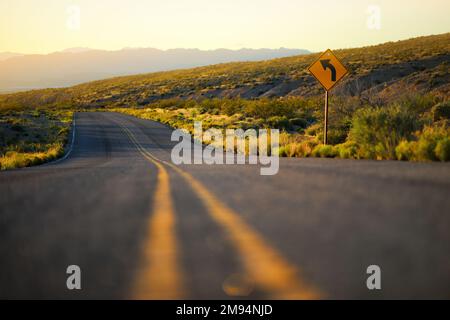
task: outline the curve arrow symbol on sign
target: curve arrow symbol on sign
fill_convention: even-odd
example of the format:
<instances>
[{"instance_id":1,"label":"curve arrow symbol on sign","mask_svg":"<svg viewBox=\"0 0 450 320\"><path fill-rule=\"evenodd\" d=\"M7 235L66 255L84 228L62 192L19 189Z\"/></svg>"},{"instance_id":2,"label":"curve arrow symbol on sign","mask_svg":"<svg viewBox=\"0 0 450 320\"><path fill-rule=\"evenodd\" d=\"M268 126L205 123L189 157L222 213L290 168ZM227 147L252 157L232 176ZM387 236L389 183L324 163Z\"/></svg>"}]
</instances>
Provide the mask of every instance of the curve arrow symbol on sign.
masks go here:
<instances>
[{"instance_id":1,"label":"curve arrow symbol on sign","mask_svg":"<svg viewBox=\"0 0 450 320\"><path fill-rule=\"evenodd\" d=\"M336 70L334 66L330 63L330 59L323 59L325 60L320 60L320 62L324 70L326 70L328 67L331 71L331 79L333 82L336 81Z\"/></svg>"}]
</instances>

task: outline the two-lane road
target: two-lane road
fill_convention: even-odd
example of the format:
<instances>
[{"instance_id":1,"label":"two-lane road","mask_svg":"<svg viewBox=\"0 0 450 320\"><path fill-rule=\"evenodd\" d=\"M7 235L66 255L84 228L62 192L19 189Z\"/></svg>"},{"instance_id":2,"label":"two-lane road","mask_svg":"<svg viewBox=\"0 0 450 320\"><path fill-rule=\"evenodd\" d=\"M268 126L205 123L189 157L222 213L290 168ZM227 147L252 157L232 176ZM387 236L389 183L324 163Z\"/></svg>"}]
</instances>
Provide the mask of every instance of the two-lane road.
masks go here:
<instances>
[{"instance_id":1,"label":"two-lane road","mask_svg":"<svg viewBox=\"0 0 450 320\"><path fill-rule=\"evenodd\" d=\"M196 299L241 297L254 298L450 298L450 165L439 163L429 164L325 159L281 159L279 173L273 176L261 176L258 165L172 165L169 152L176 143L170 141L171 130L162 124L113 113L77 113L73 150L65 160L51 164L0 173L0 298L191 298ZM374 264L380 266L382 290L369 291L366 286L366 267ZM66 268L70 265L80 265L82 290L68 290Z\"/></svg>"}]
</instances>

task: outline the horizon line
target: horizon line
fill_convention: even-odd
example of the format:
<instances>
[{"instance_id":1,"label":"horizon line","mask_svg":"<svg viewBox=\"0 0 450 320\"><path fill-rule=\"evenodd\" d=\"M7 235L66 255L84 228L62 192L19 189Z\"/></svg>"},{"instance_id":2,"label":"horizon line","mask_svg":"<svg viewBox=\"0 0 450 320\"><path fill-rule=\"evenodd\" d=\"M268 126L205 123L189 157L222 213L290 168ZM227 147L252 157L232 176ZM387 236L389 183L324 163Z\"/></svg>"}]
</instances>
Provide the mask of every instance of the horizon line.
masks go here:
<instances>
[{"instance_id":1,"label":"horizon line","mask_svg":"<svg viewBox=\"0 0 450 320\"><path fill-rule=\"evenodd\" d=\"M111 52L139 50L142 49L151 49L159 51L164 52L175 50L195 50L207 52L210 52L222 50L232 51L249 50L295 50L306 51L311 53L315 52L305 48L293 48L283 47L273 48L263 47L257 48L243 47L234 49L230 48L220 47L212 49L202 49L194 47L175 47L166 49L162 49L154 47L123 47L119 49L102 49L86 47L68 47L70 48L61 49L56 51L52 51L45 53L27 53L12 51L0 51L0 54L13 54L25 56L30 55L48 55L58 53L82 53L90 51L98 51ZM72 52L69 50L81 50L78 52Z\"/></svg>"}]
</instances>

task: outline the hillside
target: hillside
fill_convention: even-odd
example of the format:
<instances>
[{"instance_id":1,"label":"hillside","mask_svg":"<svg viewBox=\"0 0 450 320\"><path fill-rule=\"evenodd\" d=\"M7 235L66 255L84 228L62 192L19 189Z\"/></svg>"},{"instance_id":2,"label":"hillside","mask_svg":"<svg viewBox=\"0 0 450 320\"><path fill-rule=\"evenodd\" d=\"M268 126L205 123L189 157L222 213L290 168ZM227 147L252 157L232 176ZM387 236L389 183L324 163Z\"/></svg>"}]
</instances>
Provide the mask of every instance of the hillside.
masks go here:
<instances>
[{"instance_id":1,"label":"hillside","mask_svg":"<svg viewBox=\"0 0 450 320\"><path fill-rule=\"evenodd\" d=\"M121 77L87 83L65 89L36 91L0 96L1 108L17 105L36 105L42 103L71 100L78 105L87 106L104 106L112 104L118 106L141 105L160 99L177 97L188 98L211 97L236 97L249 98L291 96L308 96L320 94L322 90L313 77L308 74L307 67L318 55L312 54L257 62L229 63L189 69ZM385 99L395 97L401 91L412 91L423 92L436 91L447 95L449 90L450 33L440 35L430 36L360 48L334 51L350 69L350 75L333 91L333 95L366 96L370 98L379 97Z\"/></svg>"}]
</instances>

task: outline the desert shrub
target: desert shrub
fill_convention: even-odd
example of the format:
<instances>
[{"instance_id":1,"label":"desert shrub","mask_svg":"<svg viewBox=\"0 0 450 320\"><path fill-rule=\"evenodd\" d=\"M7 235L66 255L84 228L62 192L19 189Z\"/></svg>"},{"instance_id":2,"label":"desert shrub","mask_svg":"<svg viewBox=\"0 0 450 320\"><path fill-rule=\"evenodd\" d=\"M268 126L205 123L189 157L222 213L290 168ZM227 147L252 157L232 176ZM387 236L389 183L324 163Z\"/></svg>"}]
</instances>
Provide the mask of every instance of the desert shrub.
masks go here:
<instances>
[{"instance_id":1,"label":"desert shrub","mask_svg":"<svg viewBox=\"0 0 450 320\"><path fill-rule=\"evenodd\" d=\"M227 115L230 116L240 112L240 108L239 104L235 103L224 103L222 107L222 112Z\"/></svg>"},{"instance_id":2,"label":"desert shrub","mask_svg":"<svg viewBox=\"0 0 450 320\"><path fill-rule=\"evenodd\" d=\"M293 157L302 156L297 152L299 152L298 145L297 143L291 143L287 145L286 144L286 148L287 156L289 157Z\"/></svg>"},{"instance_id":3,"label":"desert shrub","mask_svg":"<svg viewBox=\"0 0 450 320\"><path fill-rule=\"evenodd\" d=\"M356 143L352 141L346 141L345 143L339 144L335 146L336 152L338 157L345 159L353 158L357 158L357 153L358 149Z\"/></svg>"},{"instance_id":4,"label":"desert shrub","mask_svg":"<svg viewBox=\"0 0 450 320\"><path fill-rule=\"evenodd\" d=\"M68 110L57 110L49 108L47 109L19 111L13 110L0 113L0 124L2 128L2 137L0 137L0 167L2 170L29 166L39 164L53 159L63 154L63 145L68 141L68 134L70 130L69 125L72 119L73 112Z\"/></svg>"},{"instance_id":5,"label":"desert shrub","mask_svg":"<svg viewBox=\"0 0 450 320\"><path fill-rule=\"evenodd\" d=\"M307 157L311 156L312 151L317 144L314 140L310 140L296 141L292 137L292 136L286 133L280 133L280 142L279 155L286 157Z\"/></svg>"},{"instance_id":6,"label":"desert shrub","mask_svg":"<svg viewBox=\"0 0 450 320\"><path fill-rule=\"evenodd\" d=\"M401 100L400 98L400 104L406 109L410 112L417 113L422 113L428 111L437 103L439 98L435 95L431 93L425 94L413 93L415 94L409 94L405 95Z\"/></svg>"},{"instance_id":7,"label":"desert shrub","mask_svg":"<svg viewBox=\"0 0 450 320\"><path fill-rule=\"evenodd\" d=\"M314 157L331 158L335 157L337 156L337 152L336 148L330 145L326 145L320 144L322 145L317 145L312 151L311 155Z\"/></svg>"},{"instance_id":8,"label":"desert shrub","mask_svg":"<svg viewBox=\"0 0 450 320\"><path fill-rule=\"evenodd\" d=\"M292 146L293 152L293 156L298 157L309 157L311 154L314 146L311 142L303 141L305 142L298 143L294 143Z\"/></svg>"},{"instance_id":9,"label":"desert shrub","mask_svg":"<svg viewBox=\"0 0 450 320\"><path fill-rule=\"evenodd\" d=\"M446 119L450 119L450 100L444 102L442 102L435 105L431 110L433 118L433 121L437 121Z\"/></svg>"},{"instance_id":10,"label":"desert shrub","mask_svg":"<svg viewBox=\"0 0 450 320\"><path fill-rule=\"evenodd\" d=\"M199 111L200 109L202 113L206 112L211 113L213 113L214 110L216 110L220 109L220 103L219 99L203 99L199 104Z\"/></svg>"},{"instance_id":11,"label":"desert shrub","mask_svg":"<svg viewBox=\"0 0 450 320\"><path fill-rule=\"evenodd\" d=\"M359 156L365 158L396 159L395 149L401 140L409 140L413 132L420 126L415 115L399 105L393 105L385 108L377 107L370 107L358 110L353 117L352 122L352 127L350 133L350 139L358 144L359 150L358 149Z\"/></svg>"},{"instance_id":12,"label":"desert shrub","mask_svg":"<svg viewBox=\"0 0 450 320\"><path fill-rule=\"evenodd\" d=\"M294 144L294 156L297 157L306 157L310 156L312 151L312 147L310 143L306 142L300 142L302 143L298 143Z\"/></svg>"},{"instance_id":13,"label":"desert shrub","mask_svg":"<svg viewBox=\"0 0 450 320\"><path fill-rule=\"evenodd\" d=\"M289 121L292 126L299 126L301 128L305 129L307 126L308 125L308 121L306 119L302 118L292 118L294 119L290 119Z\"/></svg>"},{"instance_id":14,"label":"desert shrub","mask_svg":"<svg viewBox=\"0 0 450 320\"><path fill-rule=\"evenodd\" d=\"M401 160L406 161L414 159L415 150L417 143L414 141L410 141L402 140L399 144L395 149L396 155L397 160Z\"/></svg>"},{"instance_id":15,"label":"desert shrub","mask_svg":"<svg viewBox=\"0 0 450 320\"><path fill-rule=\"evenodd\" d=\"M287 157L288 155L287 149L287 145L283 145L285 146L280 146L278 149L278 153L279 157Z\"/></svg>"},{"instance_id":16,"label":"desert shrub","mask_svg":"<svg viewBox=\"0 0 450 320\"><path fill-rule=\"evenodd\" d=\"M318 135L322 130L322 125L320 123L316 123L306 128L305 132L307 135L314 136Z\"/></svg>"},{"instance_id":17,"label":"desert shrub","mask_svg":"<svg viewBox=\"0 0 450 320\"><path fill-rule=\"evenodd\" d=\"M335 145L342 143L345 141L348 135L348 131L342 128L336 127L337 128L332 128L328 130L327 139L328 144ZM322 133L317 137L321 140L323 140L323 133Z\"/></svg>"},{"instance_id":18,"label":"desert shrub","mask_svg":"<svg viewBox=\"0 0 450 320\"><path fill-rule=\"evenodd\" d=\"M291 127L289 120L284 116L274 116L267 119L267 124L270 128L283 129L290 129Z\"/></svg>"},{"instance_id":19,"label":"desert shrub","mask_svg":"<svg viewBox=\"0 0 450 320\"><path fill-rule=\"evenodd\" d=\"M285 145L284 145L279 148L279 155L283 157L294 157L296 156L295 152L295 148L296 144L294 143L290 143Z\"/></svg>"},{"instance_id":20,"label":"desert shrub","mask_svg":"<svg viewBox=\"0 0 450 320\"><path fill-rule=\"evenodd\" d=\"M445 137L437 143L435 150L435 154L437 158L441 161L450 161L450 139L447 135L447 137Z\"/></svg>"},{"instance_id":21,"label":"desert shrub","mask_svg":"<svg viewBox=\"0 0 450 320\"><path fill-rule=\"evenodd\" d=\"M53 160L57 158L63 154L64 150L62 144L57 143L49 148L46 152L38 152L24 153L13 151L9 151L4 155L0 158L0 169L3 170L25 167L41 164L45 162Z\"/></svg>"},{"instance_id":22,"label":"desert shrub","mask_svg":"<svg viewBox=\"0 0 450 320\"><path fill-rule=\"evenodd\" d=\"M444 126L426 126L422 131L419 136L417 143L417 148L415 152L415 159L425 161L428 160L436 160L445 159L447 154L448 149L448 140L450 136L450 130Z\"/></svg>"},{"instance_id":23,"label":"desert shrub","mask_svg":"<svg viewBox=\"0 0 450 320\"><path fill-rule=\"evenodd\" d=\"M297 107L292 103L288 103L280 99L259 99L257 100L247 100L243 111L245 115L250 117L267 119L274 116L284 116L288 118L294 118Z\"/></svg>"}]
</instances>

